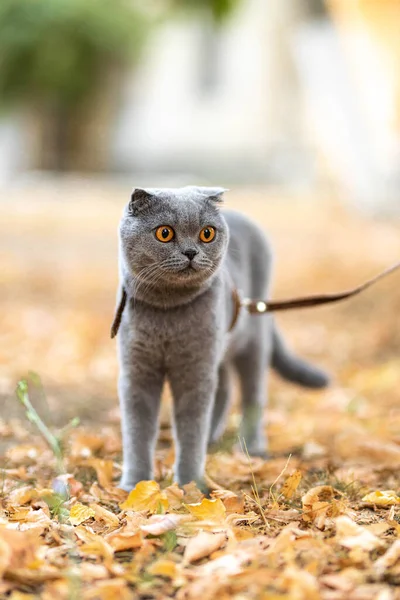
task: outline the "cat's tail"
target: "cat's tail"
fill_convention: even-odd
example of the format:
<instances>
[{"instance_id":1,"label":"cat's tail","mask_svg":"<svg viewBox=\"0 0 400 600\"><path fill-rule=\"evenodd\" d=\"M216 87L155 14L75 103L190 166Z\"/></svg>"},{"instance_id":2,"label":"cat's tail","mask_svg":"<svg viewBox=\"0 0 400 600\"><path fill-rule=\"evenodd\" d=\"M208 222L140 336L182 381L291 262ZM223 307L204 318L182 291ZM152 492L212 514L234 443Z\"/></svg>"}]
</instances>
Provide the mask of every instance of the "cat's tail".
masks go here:
<instances>
[{"instance_id":1,"label":"cat's tail","mask_svg":"<svg viewBox=\"0 0 400 600\"><path fill-rule=\"evenodd\" d=\"M325 387L329 384L330 380L329 376L321 369L308 363L294 354L287 346L275 323L273 329L273 346L271 366L285 379L309 388L321 388Z\"/></svg>"}]
</instances>

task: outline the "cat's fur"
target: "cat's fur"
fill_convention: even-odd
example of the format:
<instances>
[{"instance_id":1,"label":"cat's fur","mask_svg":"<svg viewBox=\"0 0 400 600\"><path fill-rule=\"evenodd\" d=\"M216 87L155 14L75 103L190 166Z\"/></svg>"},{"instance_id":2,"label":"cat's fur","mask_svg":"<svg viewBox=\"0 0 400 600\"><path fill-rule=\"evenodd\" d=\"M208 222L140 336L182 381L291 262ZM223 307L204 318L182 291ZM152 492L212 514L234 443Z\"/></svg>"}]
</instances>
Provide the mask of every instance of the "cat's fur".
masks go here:
<instances>
[{"instance_id":1,"label":"cat's fur","mask_svg":"<svg viewBox=\"0 0 400 600\"><path fill-rule=\"evenodd\" d=\"M272 259L270 247L261 230L245 216L237 212L220 210L219 205L224 189L186 187L178 189L136 189L124 211L120 225L120 293L125 290L128 300L122 316L118 347L120 364L119 390L121 409L124 463L120 487L130 491L138 481L152 478L154 449L157 432L161 390L165 379L169 381L174 399L174 431L176 443L175 477L181 485L194 480L202 485L207 445L221 437L229 404L231 371L235 369L240 379L243 415L239 434L244 440L250 454L266 456L267 448L263 424L263 412L266 405L266 373L269 365L288 380L313 388L326 387L328 379L324 372L298 358L288 350L271 315L252 316L242 311L233 331L229 332L233 311L232 288L236 288L249 298L268 298ZM161 225L172 226L176 237L166 244L157 240L154 231ZM204 226L213 226L217 232L211 243L200 242L199 233ZM192 262L184 253L189 250L198 251Z\"/></svg>"}]
</instances>

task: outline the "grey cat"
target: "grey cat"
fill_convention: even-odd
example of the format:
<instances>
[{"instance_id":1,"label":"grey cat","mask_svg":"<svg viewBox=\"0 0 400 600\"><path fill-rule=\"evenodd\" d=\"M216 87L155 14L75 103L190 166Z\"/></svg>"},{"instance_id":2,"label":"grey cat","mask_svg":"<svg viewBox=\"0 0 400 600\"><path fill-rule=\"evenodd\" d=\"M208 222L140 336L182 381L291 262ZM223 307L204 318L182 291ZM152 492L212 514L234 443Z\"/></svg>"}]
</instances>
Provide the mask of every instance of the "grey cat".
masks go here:
<instances>
[{"instance_id":1,"label":"grey cat","mask_svg":"<svg viewBox=\"0 0 400 600\"><path fill-rule=\"evenodd\" d=\"M118 346L120 366L119 391L121 411L124 461L120 487L129 491L141 480L151 479L153 475L153 457L158 425L161 390L165 379L169 381L173 396L173 422L176 445L175 477L180 485L195 480L203 488L207 444L217 441L223 432L230 399L232 370L238 374L241 386L242 418L239 434L251 455L268 456L262 420L267 401L266 376L269 364L285 379L310 388L320 388L328 385L328 377L324 372L293 355L286 345L271 314L255 317L243 312L236 314L234 289L251 298L268 298L272 262L271 249L263 233L256 224L240 213L220 209L224 188L185 187L177 189L135 189L121 219L119 235L120 288L113 334L121 324Z\"/></svg>"}]
</instances>

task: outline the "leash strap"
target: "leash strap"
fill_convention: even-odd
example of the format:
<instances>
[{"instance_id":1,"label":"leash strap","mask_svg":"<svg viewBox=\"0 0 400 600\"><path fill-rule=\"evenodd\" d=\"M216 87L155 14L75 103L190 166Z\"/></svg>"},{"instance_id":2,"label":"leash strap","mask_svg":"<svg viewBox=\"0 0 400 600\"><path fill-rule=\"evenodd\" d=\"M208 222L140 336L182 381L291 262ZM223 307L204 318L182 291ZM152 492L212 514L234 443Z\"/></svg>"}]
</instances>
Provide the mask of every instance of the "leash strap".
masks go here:
<instances>
[{"instance_id":1,"label":"leash strap","mask_svg":"<svg viewBox=\"0 0 400 600\"><path fill-rule=\"evenodd\" d=\"M121 295L111 328L111 338L113 338L117 335L120 325L122 317L123 311L125 307L127 299L127 295L126 290L122 287L121 291Z\"/></svg>"},{"instance_id":2,"label":"leash strap","mask_svg":"<svg viewBox=\"0 0 400 600\"><path fill-rule=\"evenodd\" d=\"M251 315L260 315L269 312L274 312L295 309L308 308L341 301L350 298L359 294L377 282L400 268L400 261L357 287L347 291L342 292L307 296L273 301L261 300L254 300L247 298L242 299L237 289L232 288L233 314L229 330L233 330L238 320L241 310L244 309ZM122 288L121 295L111 328L111 339L117 335L123 312L127 299L127 294L124 288Z\"/></svg>"},{"instance_id":3,"label":"leash strap","mask_svg":"<svg viewBox=\"0 0 400 600\"><path fill-rule=\"evenodd\" d=\"M341 301L350 298L359 294L383 278L400 268L400 261L357 287L347 291L336 293L332 293L291 298L289 299L272 301L260 300L254 300L247 298L241 299L237 289L233 290L232 295L234 306L233 316L229 331L233 329L238 319L239 314L242 308L246 310L249 314L254 315L293 309L298 309L318 306Z\"/></svg>"}]
</instances>

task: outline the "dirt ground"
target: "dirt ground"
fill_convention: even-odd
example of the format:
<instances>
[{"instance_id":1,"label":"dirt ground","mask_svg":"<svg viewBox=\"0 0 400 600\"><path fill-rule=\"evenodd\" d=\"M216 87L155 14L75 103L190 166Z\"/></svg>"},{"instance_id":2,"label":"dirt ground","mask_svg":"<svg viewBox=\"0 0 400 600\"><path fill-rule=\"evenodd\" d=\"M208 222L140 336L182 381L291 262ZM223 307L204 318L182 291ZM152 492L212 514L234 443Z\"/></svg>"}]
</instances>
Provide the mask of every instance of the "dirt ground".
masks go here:
<instances>
[{"instance_id":1,"label":"dirt ground","mask_svg":"<svg viewBox=\"0 0 400 600\"><path fill-rule=\"evenodd\" d=\"M334 377L332 387L320 393L303 390L273 377L270 386L270 407L265 417L272 455L271 461L251 460L232 449L239 414L233 409L225 442L208 459L207 474L218 490L203 516L189 512L199 522L190 532L180 522L149 537L141 528L158 517L132 500L129 508L121 508L122 496L112 486L120 470L119 416L116 389L117 366L115 344L109 337L117 279L117 223L130 189L120 182L68 182L25 186L7 191L0 205L0 365L0 448L3 454L3 490L0 499L0 524L16 535L28 523L37 523L38 510L45 514L31 548L41 556L35 568L18 554L19 540L0 537L0 594L12 594L14 600L33 597L71 597L71 585L64 569L74 569L82 585L76 598L124 597L231 598L390 600L399 598L400 560L398 513L400 446L400 272L356 298L340 305L284 314L277 319L296 352L326 367ZM235 189L226 196L226 204L253 216L268 233L276 253L273 298L346 289L363 281L400 259L400 221L377 221L349 211L332 198L284 195L279 190ZM71 512L74 505L97 506L92 516L78 524L72 558L70 541L63 540L63 526L72 536L73 520L64 525L60 516L34 490L51 488L52 460L33 425L28 424L14 392L18 380L32 371L40 376L46 395L34 376L30 398L48 426L62 427L78 415L82 425L66 434L66 467L76 485L64 507ZM162 418L161 442L157 454L157 479L164 489L172 480L172 455L167 398ZM141 543L82 550L129 526L131 538L141 531ZM185 491L178 507L166 500L167 514L182 517L183 507L202 499L191 489ZM370 492L394 490L385 507L362 499ZM187 557L196 539L211 551ZM101 509L114 514L115 524L111 516L100 517ZM167 539L173 531L176 542L169 547ZM211 512L217 506L221 508L219 516ZM205 542L197 536L214 536Z\"/></svg>"}]
</instances>

